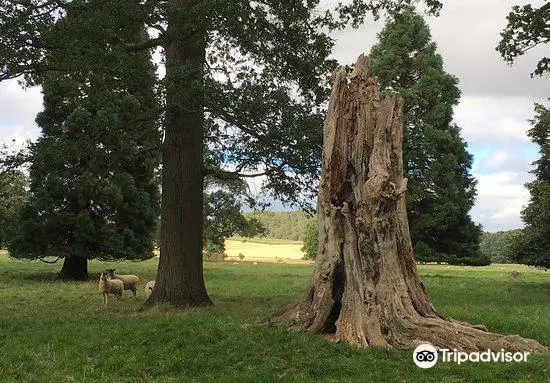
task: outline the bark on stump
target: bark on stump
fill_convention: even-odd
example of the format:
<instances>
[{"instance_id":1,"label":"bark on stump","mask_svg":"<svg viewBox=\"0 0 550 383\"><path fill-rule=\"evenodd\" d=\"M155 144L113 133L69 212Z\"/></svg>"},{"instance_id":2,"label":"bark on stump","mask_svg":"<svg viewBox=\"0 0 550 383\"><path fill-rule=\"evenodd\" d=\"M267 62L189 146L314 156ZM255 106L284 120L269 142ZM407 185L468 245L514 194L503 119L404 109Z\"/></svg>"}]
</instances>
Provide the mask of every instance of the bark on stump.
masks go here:
<instances>
[{"instance_id":1,"label":"bark on stump","mask_svg":"<svg viewBox=\"0 0 550 383\"><path fill-rule=\"evenodd\" d=\"M305 294L273 318L274 323L321 333L333 333L337 340L361 346L375 346L411 349L422 343L430 343L437 347L469 351L490 349L497 350L544 350L536 341L513 335L507 336L486 332L483 325L474 326L448 318L444 319L437 314L427 295L416 268L407 219L404 195L407 183L403 175L402 151L403 133L403 99L399 94L381 101L377 78L369 76L369 59L362 54L348 80L345 70L341 69L333 74L333 88L324 127L323 166L318 198L318 220L319 242L314 273Z\"/></svg>"}]
</instances>

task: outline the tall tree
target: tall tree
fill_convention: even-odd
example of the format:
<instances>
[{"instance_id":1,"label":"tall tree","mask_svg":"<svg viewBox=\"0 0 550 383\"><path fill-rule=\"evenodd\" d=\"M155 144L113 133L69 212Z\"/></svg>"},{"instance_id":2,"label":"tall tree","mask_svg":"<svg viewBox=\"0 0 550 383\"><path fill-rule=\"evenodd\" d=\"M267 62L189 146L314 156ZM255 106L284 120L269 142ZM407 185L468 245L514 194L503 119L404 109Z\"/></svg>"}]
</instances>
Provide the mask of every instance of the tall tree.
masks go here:
<instances>
[{"instance_id":1,"label":"tall tree","mask_svg":"<svg viewBox=\"0 0 550 383\"><path fill-rule=\"evenodd\" d=\"M378 78L384 90L398 92L405 98L404 121L405 130L404 147L404 171L408 180L407 207L412 239L417 261L445 261L451 263L478 264L488 264L490 260L479 252L481 228L472 221L469 212L475 202L476 182L470 172L473 157L466 149L466 145L460 135L460 129L452 122L454 106L458 105L460 94L457 78L444 71L442 58L437 52L437 46L432 40L428 25L423 18L410 7L406 7L389 20L379 35L379 42L371 49L372 71Z\"/></svg>"},{"instance_id":2,"label":"tall tree","mask_svg":"<svg viewBox=\"0 0 550 383\"><path fill-rule=\"evenodd\" d=\"M122 26L103 16L111 12L119 12L118 7L110 2L75 2L66 8L66 13L50 32L51 43L64 38L64 45L54 45L48 50L44 63L55 68L66 68L70 74L63 71L47 72L40 76L44 97L44 109L35 119L42 130L42 136L31 146L30 187L31 196L23 208L19 231L9 242L10 255L17 258L40 259L51 255L65 260L59 277L66 279L87 279L87 259L145 259L151 257L154 234L159 213L160 193L156 175L160 160L160 133L157 122L159 108L154 91L156 75L148 52L132 53L109 46L120 41L134 43L145 38L142 22L128 22Z\"/></svg>"},{"instance_id":3,"label":"tall tree","mask_svg":"<svg viewBox=\"0 0 550 383\"><path fill-rule=\"evenodd\" d=\"M155 290L149 300L149 304L162 301L178 305L198 305L211 303L204 287L202 268L203 177L207 174L220 173L219 169L203 168L204 146L219 145L224 177L262 175L266 177L265 186L276 196L288 202L299 202L299 196L311 197L319 171L321 108L328 94L327 85L328 70L335 66L328 58L333 42L325 31L363 22L367 13L394 10L412 1L378 0L356 0L325 12L318 12L319 0L303 2L294 0L274 1L169 0L140 3L147 14L142 21L159 32L159 36L127 48L136 50L163 46L166 71L164 83L166 100L163 149L161 255ZM46 32L61 19L57 11L66 7L65 1L31 0L23 5L14 0L4 0L0 5L0 57L3 63L0 79L13 77L51 69L42 60ZM424 0L434 13L442 6L438 0ZM125 0L116 4L121 9L135 2ZM118 19L119 11L104 15L109 19Z\"/></svg>"},{"instance_id":4,"label":"tall tree","mask_svg":"<svg viewBox=\"0 0 550 383\"><path fill-rule=\"evenodd\" d=\"M539 146L540 158L534 162L535 168L532 172L537 179L525 185L530 193L530 199L528 205L522 210L522 216L525 226L514 247L514 259L521 263L544 268L550 268L550 109L536 103L535 108L535 118L531 121L532 127L528 132L528 136Z\"/></svg>"}]
</instances>

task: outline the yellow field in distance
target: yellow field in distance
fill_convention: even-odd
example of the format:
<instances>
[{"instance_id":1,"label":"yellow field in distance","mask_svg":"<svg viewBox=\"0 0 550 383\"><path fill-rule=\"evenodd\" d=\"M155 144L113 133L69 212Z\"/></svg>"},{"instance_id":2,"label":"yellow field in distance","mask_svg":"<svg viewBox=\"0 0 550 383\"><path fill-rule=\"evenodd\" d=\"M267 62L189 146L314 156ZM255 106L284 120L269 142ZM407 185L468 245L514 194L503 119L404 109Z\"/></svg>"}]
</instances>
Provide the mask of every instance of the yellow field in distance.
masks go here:
<instances>
[{"instance_id":1,"label":"yellow field in distance","mask_svg":"<svg viewBox=\"0 0 550 383\"><path fill-rule=\"evenodd\" d=\"M282 243L275 243L273 244L244 241L233 239L225 240L226 249L225 251L228 256L227 260L242 260L239 256L241 254L244 256L243 261L259 261L282 262L302 262L304 254L301 250L303 245L302 242ZM311 261L303 261L307 262Z\"/></svg>"}]
</instances>

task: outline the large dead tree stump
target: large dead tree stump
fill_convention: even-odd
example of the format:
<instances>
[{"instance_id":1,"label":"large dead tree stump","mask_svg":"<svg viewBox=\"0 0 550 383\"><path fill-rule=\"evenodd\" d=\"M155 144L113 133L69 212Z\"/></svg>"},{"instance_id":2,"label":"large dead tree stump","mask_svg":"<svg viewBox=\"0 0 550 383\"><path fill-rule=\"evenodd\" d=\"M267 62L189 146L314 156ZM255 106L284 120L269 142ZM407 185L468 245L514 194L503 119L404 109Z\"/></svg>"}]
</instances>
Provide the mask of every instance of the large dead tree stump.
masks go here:
<instances>
[{"instance_id":1,"label":"large dead tree stump","mask_svg":"<svg viewBox=\"0 0 550 383\"><path fill-rule=\"evenodd\" d=\"M274 323L321 333L333 333L337 340L361 346L377 346L411 349L422 343L430 343L437 347L469 351L490 349L523 350L544 350L538 342L513 335L506 336L485 332L482 325L474 326L439 316L434 309L417 272L410 237L404 198L407 183L403 175L402 151L403 133L403 98L397 95L381 101L377 78L369 76L369 59L361 55L349 80L343 68L333 74L333 87L324 128L324 140L322 173L318 198L318 218L319 244L314 273L305 294L273 318Z\"/></svg>"}]
</instances>

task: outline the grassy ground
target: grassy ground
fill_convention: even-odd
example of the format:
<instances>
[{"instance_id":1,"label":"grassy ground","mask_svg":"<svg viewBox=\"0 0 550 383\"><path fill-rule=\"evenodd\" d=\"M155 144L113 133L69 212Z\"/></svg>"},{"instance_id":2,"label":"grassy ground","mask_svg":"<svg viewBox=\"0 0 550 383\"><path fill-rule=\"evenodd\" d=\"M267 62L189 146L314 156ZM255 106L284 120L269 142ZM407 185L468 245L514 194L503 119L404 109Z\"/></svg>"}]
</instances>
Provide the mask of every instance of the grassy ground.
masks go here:
<instances>
[{"instance_id":1,"label":"grassy ground","mask_svg":"<svg viewBox=\"0 0 550 383\"><path fill-rule=\"evenodd\" d=\"M412 362L412 353L380 349L360 349L330 342L317 335L278 328L251 326L258 320L283 307L302 292L311 273L312 265L206 263L205 268L207 287L216 306L178 311L160 307L143 313L137 311L144 299L142 290L135 301L127 296L120 302L112 300L106 305L102 304L96 281L85 283L61 283L47 279L61 266L9 260L4 254L0 256L0 382L64 382L68 381L155 382L174 381L191 382L459 382L548 382L550 375L550 355L535 355L526 363L462 364L439 363L430 370L419 369ZM442 315L477 323L484 322L491 331L522 334L550 346L550 274L517 266L492 266L480 269L442 266L421 266L421 274L435 305ZM154 277L158 259L145 262L115 264L119 272L136 273L145 278ZM107 265L94 261L89 269L93 273L99 273ZM509 277L510 270L519 269L526 278L517 280Z\"/></svg>"}]
</instances>

